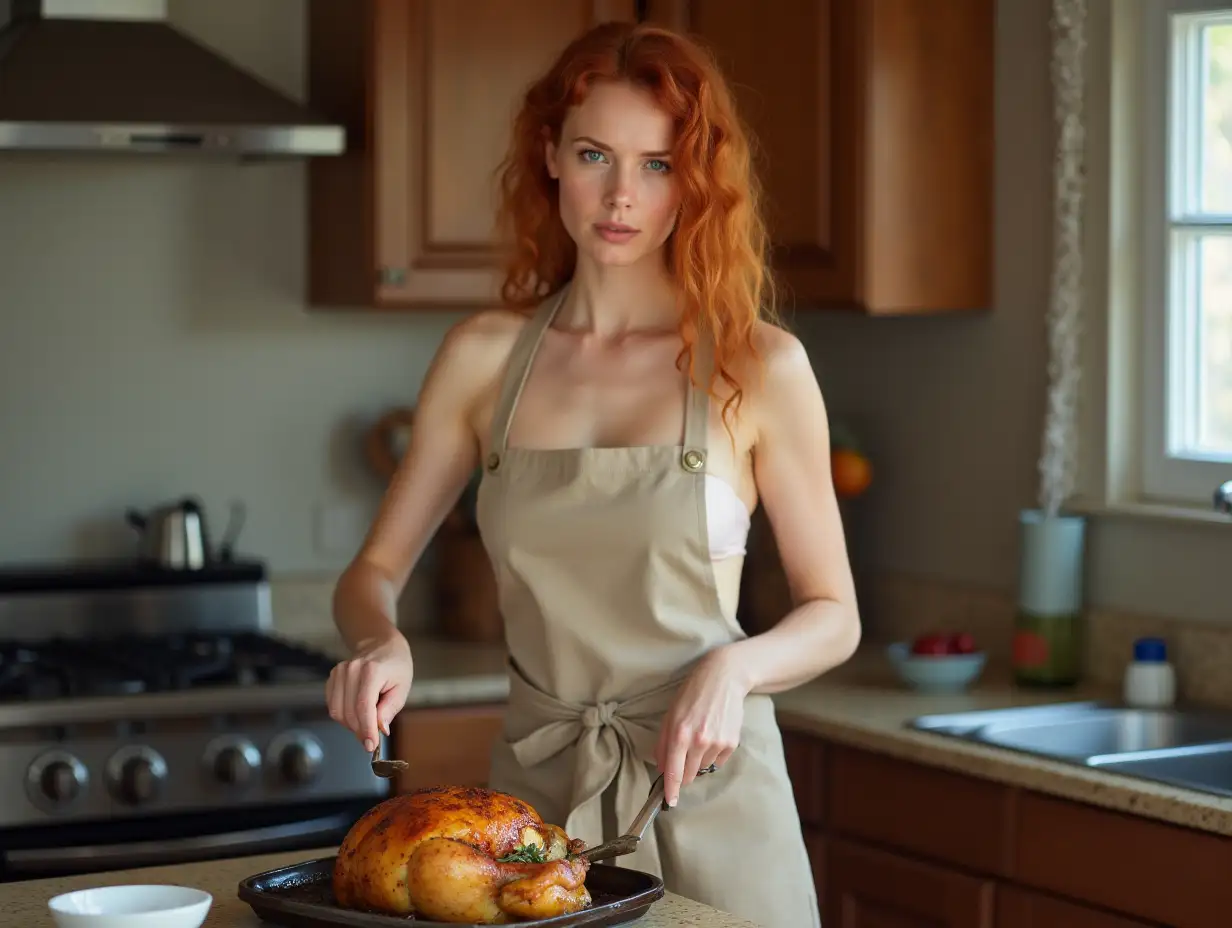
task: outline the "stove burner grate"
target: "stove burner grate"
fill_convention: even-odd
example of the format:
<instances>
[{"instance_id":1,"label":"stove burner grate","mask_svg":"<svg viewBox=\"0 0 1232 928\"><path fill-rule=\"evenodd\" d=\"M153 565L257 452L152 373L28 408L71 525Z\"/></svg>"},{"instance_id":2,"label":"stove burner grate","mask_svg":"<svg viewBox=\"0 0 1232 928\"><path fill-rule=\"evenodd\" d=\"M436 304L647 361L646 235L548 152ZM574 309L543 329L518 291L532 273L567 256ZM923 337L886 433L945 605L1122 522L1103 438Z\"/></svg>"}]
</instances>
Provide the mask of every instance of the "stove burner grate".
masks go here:
<instances>
[{"instance_id":1,"label":"stove burner grate","mask_svg":"<svg viewBox=\"0 0 1232 928\"><path fill-rule=\"evenodd\" d=\"M125 695L147 692L168 692L218 686L263 686L326 680L334 662L326 654L258 632L218 633L196 632L143 636L129 635L108 638L72 639L55 638L37 642L0 641L0 702L11 701Z\"/></svg>"}]
</instances>

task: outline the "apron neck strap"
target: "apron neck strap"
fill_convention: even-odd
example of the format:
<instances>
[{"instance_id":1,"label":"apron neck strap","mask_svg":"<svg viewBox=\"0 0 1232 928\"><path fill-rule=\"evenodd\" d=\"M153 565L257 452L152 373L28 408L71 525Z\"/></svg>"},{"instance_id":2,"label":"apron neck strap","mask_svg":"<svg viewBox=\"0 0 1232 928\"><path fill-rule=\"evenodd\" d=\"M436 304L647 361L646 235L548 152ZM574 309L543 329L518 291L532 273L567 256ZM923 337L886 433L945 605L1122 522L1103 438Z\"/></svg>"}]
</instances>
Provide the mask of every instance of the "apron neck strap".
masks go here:
<instances>
[{"instance_id":1,"label":"apron neck strap","mask_svg":"<svg viewBox=\"0 0 1232 928\"><path fill-rule=\"evenodd\" d=\"M708 434L710 398L709 393L713 369L714 353L712 336L703 328L698 333L693 349L696 354L694 361L696 381L689 379L685 414L684 443L681 462L685 469L692 472L698 472L704 470L708 440Z\"/></svg>"},{"instance_id":2,"label":"apron neck strap","mask_svg":"<svg viewBox=\"0 0 1232 928\"><path fill-rule=\"evenodd\" d=\"M511 352L501 390L493 415L490 434L490 452L495 462L504 454L514 411L526 383L533 361L543 337L559 309L569 288L564 285L556 297L545 299L540 305L531 319L523 328Z\"/></svg>"},{"instance_id":3,"label":"apron neck strap","mask_svg":"<svg viewBox=\"0 0 1232 928\"><path fill-rule=\"evenodd\" d=\"M569 288L565 285L556 297L545 299L520 334L511 352L506 373L493 415L490 434L490 468L494 469L504 455L513 416L543 337L562 304ZM710 398L709 392L714 360L713 340L707 331L701 330L694 345L696 384L689 378L685 412L682 464L686 470L696 472L704 469L708 439Z\"/></svg>"}]
</instances>

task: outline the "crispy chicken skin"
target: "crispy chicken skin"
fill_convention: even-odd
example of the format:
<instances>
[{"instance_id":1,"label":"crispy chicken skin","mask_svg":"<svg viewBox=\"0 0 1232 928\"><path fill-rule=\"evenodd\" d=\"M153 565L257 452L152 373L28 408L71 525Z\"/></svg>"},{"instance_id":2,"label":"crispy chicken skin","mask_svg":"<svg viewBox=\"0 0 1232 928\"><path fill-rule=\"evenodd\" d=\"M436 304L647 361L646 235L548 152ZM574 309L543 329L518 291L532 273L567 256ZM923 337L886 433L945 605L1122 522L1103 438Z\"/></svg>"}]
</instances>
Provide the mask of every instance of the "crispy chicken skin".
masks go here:
<instances>
[{"instance_id":1,"label":"crispy chicken skin","mask_svg":"<svg viewBox=\"0 0 1232 928\"><path fill-rule=\"evenodd\" d=\"M546 863L524 863L500 862L490 855L456 839L430 838L421 843L408 862L406 885L417 914L431 921L452 923L503 924L527 918L545 918L576 912L591 902L584 884L589 862L582 858L554 860Z\"/></svg>"},{"instance_id":2,"label":"crispy chicken skin","mask_svg":"<svg viewBox=\"0 0 1232 928\"><path fill-rule=\"evenodd\" d=\"M400 915L412 915L447 923L506 924L526 918L543 918L576 912L592 903L584 882L590 865L584 858L567 859L567 854L583 849L583 842L570 840L560 827L545 824L532 807L508 794L480 788L445 786L424 789L390 798L372 808L352 826L339 849L333 877L334 896L340 906ZM503 862L499 859L532 845L544 862Z\"/></svg>"}]
</instances>

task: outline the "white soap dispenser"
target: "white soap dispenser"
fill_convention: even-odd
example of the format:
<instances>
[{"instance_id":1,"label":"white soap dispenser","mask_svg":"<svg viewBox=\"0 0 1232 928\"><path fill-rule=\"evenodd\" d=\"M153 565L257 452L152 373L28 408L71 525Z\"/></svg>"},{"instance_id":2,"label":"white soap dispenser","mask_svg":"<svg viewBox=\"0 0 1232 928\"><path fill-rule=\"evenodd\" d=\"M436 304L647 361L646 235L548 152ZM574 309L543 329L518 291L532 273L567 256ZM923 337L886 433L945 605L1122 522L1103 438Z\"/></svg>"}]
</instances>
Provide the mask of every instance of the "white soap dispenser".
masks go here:
<instances>
[{"instance_id":1,"label":"white soap dispenser","mask_svg":"<svg viewBox=\"0 0 1232 928\"><path fill-rule=\"evenodd\" d=\"M1124 700L1127 705L1138 707L1162 707L1172 705L1175 699L1176 681L1174 666L1167 660L1167 645L1161 637L1145 637L1135 641L1132 661L1127 666L1124 678Z\"/></svg>"}]
</instances>

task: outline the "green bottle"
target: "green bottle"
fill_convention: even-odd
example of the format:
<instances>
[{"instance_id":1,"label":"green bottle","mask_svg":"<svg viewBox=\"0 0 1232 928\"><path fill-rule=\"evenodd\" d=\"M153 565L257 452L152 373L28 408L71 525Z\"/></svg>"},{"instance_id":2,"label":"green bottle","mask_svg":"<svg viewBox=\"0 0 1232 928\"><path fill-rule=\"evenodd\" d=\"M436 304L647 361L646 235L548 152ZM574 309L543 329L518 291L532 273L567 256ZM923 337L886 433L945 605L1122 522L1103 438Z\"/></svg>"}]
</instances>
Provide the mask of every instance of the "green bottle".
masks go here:
<instances>
[{"instance_id":1,"label":"green bottle","mask_svg":"<svg viewBox=\"0 0 1232 928\"><path fill-rule=\"evenodd\" d=\"M1051 515L1038 510L1024 510L1020 515L1020 568L1018 606L1015 621L1011 662L1015 681L1020 685L1035 687L1061 687L1076 684L1082 677L1084 650L1084 613L1083 590L1085 518L1073 515Z\"/></svg>"}]
</instances>

